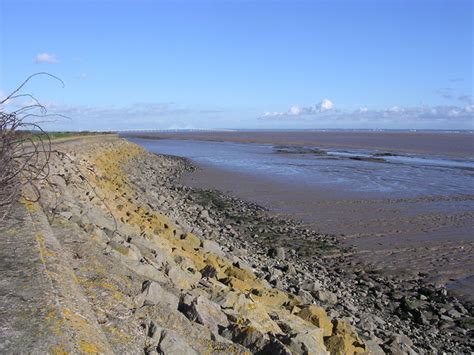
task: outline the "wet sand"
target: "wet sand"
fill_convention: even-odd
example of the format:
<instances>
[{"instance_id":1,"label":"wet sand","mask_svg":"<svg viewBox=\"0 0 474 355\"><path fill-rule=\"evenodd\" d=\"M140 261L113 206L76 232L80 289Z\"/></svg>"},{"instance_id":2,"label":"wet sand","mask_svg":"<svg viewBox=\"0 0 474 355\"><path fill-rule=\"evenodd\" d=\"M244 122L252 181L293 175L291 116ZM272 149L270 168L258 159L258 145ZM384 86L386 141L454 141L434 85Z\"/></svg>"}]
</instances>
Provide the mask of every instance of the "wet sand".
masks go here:
<instances>
[{"instance_id":1,"label":"wet sand","mask_svg":"<svg viewBox=\"0 0 474 355\"><path fill-rule=\"evenodd\" d=\"M327 189L316 192L312 189L255 177L248 174L224 171L213 167L200 165L195 172L185 175L182 180L183 184L194 187L217 189L246 200L254 202L266 207L273 213L302 220L308 227L325 234L336 234L344 245L353 247L354 257L383 271L399 277L416 277L421 274L428 282L447 284L457 293L474 301L474 239L472 203L474 196L455 197L439 196L393 199L370 197Z\"/></svg>"}]
</instances>

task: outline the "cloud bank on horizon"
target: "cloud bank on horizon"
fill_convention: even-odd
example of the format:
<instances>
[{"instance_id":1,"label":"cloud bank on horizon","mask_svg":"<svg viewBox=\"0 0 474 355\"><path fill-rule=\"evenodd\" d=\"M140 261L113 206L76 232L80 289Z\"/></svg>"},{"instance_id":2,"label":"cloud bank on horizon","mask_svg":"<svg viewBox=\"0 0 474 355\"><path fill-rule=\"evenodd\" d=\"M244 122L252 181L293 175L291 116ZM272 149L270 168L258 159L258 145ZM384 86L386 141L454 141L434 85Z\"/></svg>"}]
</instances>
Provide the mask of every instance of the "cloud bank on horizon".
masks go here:
<instances>
[{"instance_id":1,"label":"cloud bank on horizon","mask_svg":"<svg viewBox=\"0 0 474 355\"><path fill-rule=\"evenodd\" d=\"M457 120L462 121L474 119L474 107L472 97L465 95L461 95L458 99L466 104L462 106L456 105L447 105L404 107L396 105L383 109L370 109L364 106L360 107L355 110L343 110L337 109L335 104L330 99L325 99L313 106L305 106L293 105L288 110L283 112L269 111L265 112L258 118L262 120L293 120L297 119L304 120L315 120L323 118L327 119L348 120L371 120L375 123L379 120L394 120L398 119L405 120L415 119L432 120Z\"/></svg>"},{"instance_id":2,"label":"cloud bank on horizon","mask_svg":"<svg viewBox=\"0 0 474 355\"><path fill-rule=\"evenodd\" d=\"M284 112L265 112L254 120L258 122L269 122L273 125L253 126L250 120L247 127L233 126L233 120L222 120L221 116L227 114L225 110L209 108L205 109L179 105L174 103L143 102L120 106L67 105L49 102L43 104L50 115L65 115L73 120L69 121L59 118L46 121L37 118L46 124L46 128L56 130L88 130L179 129L202 128L210 129L263 128L347 128L347 123L351 123L353 128L378 128L382 126L386 128L397 128L400 122L406 122L410 126L416 128L426 128L425 122L429 122L431 128L447 129L455 123L459 125L463 124L469 129L473 129L472 125L474 121L474 106L471 99L466 106L447 105L411 107L394 106L384 109L370 109L364 106L354 110L337 108L334 102L326 98L313 106L302 106L294 105ZM14 110L33 102L17 99L6 103L9 109ZM207 116L210 125L203 125L196 117ZM0 98L6 96L0 91Z\"/></svg>"},{"instance_id":3,"label":"cloud bank on horizon","mask_svg":"<svg viewBox=\"0 0 474 355\"><path fill-rule=\"evenodd\" d=\"M323 99L322 101L317 104L313 106L304 107L296 105L292 106L285 112L270 112L268 111L263 114L263 118L270 118L298 116L310 115L314 115L325 112L330 111L335 109L335 106L333 102L327 99Z\"/></svg>"}]
</instances>

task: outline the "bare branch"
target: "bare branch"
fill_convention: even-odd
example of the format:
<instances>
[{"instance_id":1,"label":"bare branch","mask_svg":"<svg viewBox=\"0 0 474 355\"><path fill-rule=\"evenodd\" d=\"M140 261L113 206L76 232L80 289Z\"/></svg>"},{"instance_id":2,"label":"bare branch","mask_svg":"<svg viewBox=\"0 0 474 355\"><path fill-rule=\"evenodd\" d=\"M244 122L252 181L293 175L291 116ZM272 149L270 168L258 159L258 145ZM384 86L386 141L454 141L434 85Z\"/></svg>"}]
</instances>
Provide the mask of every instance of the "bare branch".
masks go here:
<instances>
[{"instance_id":1,"label":"bare branch","mask_svg":"<svg viewBox=\"0 0 474 355\"><path fill-rule=\"evenodd\" d=\"M48 134L41 126L44 120L36 120L32 123L31 119L50 117L59 117L70 118L60 114L48 114L46 108L32 95L28 93L21 93L21 91L32 78L42 75L58 80L64 88L64 82L54 75L44 72L40 72L31 75L5 98L0 101L0 105L6 104L8 100L23 97L29 98L34 102L7 113L4 107L0 106L0 222L6 217L13 203L20 195L22 185L29 185L35 194L34 201L39 200L41 195L36 183L47 179L49 172L49 163L51 156L51 140Z\"/></svg>"},{"instance_id":2,"label":"bare branch","mask_svg":"<svg viewBox=\"0 0 474 355\"><path fill-rule=\"evenodd\" d=\"M4 99L0 101L0 104L3 104L14 96L33 78L37 76L43 75L48 76L59 81L62 85L63 88L65 86L64 81L54 75L51 74L46 72L39 72L31 75L11 93Z\"/></svg>"}]
</instances>

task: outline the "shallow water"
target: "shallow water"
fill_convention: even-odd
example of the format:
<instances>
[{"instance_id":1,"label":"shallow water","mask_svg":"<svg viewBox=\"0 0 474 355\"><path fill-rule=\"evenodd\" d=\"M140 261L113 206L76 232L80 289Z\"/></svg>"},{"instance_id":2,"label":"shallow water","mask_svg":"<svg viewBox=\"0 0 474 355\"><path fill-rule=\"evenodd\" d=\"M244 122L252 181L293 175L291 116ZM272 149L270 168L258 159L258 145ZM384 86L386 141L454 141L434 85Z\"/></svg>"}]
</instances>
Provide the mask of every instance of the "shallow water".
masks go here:
<instances>
[{"instance_id":1,"label":"shallow water","mask_svg":"<svg viewBox=\"0 0 474 355\"><path fill-rule=\"evenodd\" d=\"M166 140L139 139L131 138L130 140L139 144L152 152L189 158L199 164L208 165L225 170L246 173L280 182L285 182L316 189L333 189L340 192L389 195L393 198L422 196L427 195L470 195L474 190L474 160L466 159L414 154L395 154L376 150L346 149L328 149L311 147L277 146L270 144L258 144L164 139Z\"/></svg>"}]
</instances>

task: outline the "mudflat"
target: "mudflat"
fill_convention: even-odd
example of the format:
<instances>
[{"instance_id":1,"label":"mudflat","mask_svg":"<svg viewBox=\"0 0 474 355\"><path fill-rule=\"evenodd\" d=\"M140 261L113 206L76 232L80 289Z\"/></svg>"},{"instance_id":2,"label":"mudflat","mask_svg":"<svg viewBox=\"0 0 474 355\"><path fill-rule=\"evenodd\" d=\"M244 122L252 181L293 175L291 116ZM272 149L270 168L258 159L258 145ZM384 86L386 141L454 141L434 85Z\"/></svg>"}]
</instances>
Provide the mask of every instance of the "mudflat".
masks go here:
<instances>
[{"instance_id":1,"label":"mudflat","mask_svg":"<svg viewBox=\"0 0 474 355\"><path fill-rule=\"evenodd\" d=\"M472 277L474 270L474 255L472 195L464 198L446 197L434 197L391 199L364 199L353 196L342 197L340 192L327 190L319 192L259 178L246 174L225 171L208 166L202 166L194 172L185 175L182 181L186 186L216 189L264 206L277 215L287 215L304 221L306 226L321 233L336 234L343 244L354 247L353 257L388 273L409 278L418 273L424 273L427 281L445 284L458 293L473 300L474 291Z\"/></svg>"}]
</instances>

